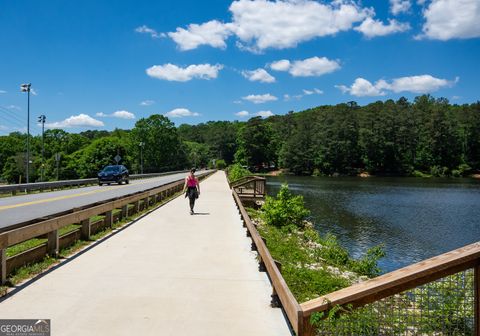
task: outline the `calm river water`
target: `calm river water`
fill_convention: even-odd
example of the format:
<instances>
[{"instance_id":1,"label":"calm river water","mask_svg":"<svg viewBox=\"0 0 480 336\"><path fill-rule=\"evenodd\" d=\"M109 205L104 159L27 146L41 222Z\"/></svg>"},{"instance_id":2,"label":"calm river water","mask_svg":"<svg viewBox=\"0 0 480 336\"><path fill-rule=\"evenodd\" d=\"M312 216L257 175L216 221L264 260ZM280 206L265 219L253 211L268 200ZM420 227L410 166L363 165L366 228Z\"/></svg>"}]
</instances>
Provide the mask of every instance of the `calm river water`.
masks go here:
<instances>
[{"instance_id":1,"label":"calm river water","mask_svg":"<svg viewBox=\"0 0 480 336\"><path fill-rule=\"evenodd\" d=\"M434 179L406 178L306 177L267 177L267 190L270 195L275 195L282 183L287 182L294 193L303 195L307 206L312 212L312 219L320 233L332 232L337 236L342 244L357 258L372 246L384 243L387 256L379 262L384 273L480 240L480 181L472 179Z\"/></svg>"}]
</instances>

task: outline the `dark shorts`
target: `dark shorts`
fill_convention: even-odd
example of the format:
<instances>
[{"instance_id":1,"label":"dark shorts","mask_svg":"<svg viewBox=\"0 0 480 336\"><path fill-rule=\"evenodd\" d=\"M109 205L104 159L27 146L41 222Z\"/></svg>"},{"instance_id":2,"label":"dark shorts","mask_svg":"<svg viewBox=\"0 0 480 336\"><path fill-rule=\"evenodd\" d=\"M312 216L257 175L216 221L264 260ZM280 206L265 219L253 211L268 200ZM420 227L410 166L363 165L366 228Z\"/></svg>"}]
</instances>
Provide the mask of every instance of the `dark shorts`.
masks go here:
<instances>
[{"instance_id":1,"label":"dark shorts","mask_svg":"<svg viewBox=\"0 0 480 336\"><path fill-rule=\"evenodd\" d=\"M189 198L190 199L197 199L198 197L198 192L196 187L188 187L186 194Z\"/></svg>"}]
</instances>

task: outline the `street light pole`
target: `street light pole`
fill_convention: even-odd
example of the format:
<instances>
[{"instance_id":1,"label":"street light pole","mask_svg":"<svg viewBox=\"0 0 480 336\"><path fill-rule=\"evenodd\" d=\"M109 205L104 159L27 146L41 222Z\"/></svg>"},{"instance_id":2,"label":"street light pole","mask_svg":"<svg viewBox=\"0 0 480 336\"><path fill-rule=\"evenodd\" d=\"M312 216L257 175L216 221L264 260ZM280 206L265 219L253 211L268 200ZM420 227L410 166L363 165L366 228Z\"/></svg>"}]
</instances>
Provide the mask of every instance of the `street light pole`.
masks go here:
<instances>
[{"instance_id":1,"label":"street light pole","mask_svg":"<svg viewBox=\"0 0 480 336\"><path fill-rule=\"evenodd\" d=\"M44 125L46 120L46 116L44 115L42 115L38 117L38 121L42 124L42 158L41 163L42 167L41 172L41 180L43 183L44 179Z\"/></svg>"},{"instance_id":2,"label":"street light pole","mask_svg":"<svg viewBox=\"0 0 480 336\"><path fill-rule=\"evenodd\" d=\"M27 92L27 144L27 157L26 178L26 183L29 183L29 176L30 168L29 170L30 164L30 148L29 144L30 132L30 97L31 83L27 84L22 84L21 87L21 91L23 92Z\"/></svg>"},{"instance_id":3,"label":"street light pole","mask_svg":"<svg viewBox=\"0 0 480 336\"><path fill-rule=\"evenodd\" d=\"M140 142L139 144L140 148L141 160L141 173L142 175L144 171L143 168L143 147L145 144L144 142Z\"/></svg>"}]
</instances>

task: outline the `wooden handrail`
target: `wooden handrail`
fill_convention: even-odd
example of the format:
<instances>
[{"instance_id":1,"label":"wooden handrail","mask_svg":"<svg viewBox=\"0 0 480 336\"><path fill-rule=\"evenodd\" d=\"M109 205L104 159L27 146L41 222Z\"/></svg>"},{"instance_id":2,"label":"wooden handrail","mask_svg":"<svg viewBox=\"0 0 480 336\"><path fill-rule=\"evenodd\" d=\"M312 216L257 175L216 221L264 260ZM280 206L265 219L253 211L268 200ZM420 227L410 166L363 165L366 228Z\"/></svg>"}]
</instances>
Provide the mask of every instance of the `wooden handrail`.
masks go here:
<instances>
[{"instance_id":1,"label":"wooden handrail","mask_svg":"<svg viewBox=\"0 0 480 336\"><path fill-rule=\"evenodd\" d=\"M273 287L281 302L287 316L293 328L297 335L301 333L299 326L299 319L302 315L300 306L290 290L286 282L280 272L265 243L253 224L236 191L232 189L232 193L239 209L242 217L249 232L252 240L256 247L261 260L264 264Z\"/></svg>"},{"instance_id":2,"label":"wooden handrail","mask_svg":"<svg viewBox=\"0 0 480 336\"><path fill-rule=\"evenodd\" d=\"M267 180L263 177L255 176L256 175L252 175L248 176L245 176L241 178L231 182L230 185L231 188L237 187L255 180Z\"/></svg>"},{"instance_id":3,"label":"wooden handrail","mask_svg":"<svg viewBox=\"0 0 480 336\"><path fill-rule=\"evenodd\" d=\"M305 318L316 312L326 311L337 305L351 304L355 307L361 306L384 298L408 290L473 267L479 267L480 263L480 242L478 242L443 254L400 269L369 280L337 291L300 304L303 314Z\"/></svg>"}]
</instances>

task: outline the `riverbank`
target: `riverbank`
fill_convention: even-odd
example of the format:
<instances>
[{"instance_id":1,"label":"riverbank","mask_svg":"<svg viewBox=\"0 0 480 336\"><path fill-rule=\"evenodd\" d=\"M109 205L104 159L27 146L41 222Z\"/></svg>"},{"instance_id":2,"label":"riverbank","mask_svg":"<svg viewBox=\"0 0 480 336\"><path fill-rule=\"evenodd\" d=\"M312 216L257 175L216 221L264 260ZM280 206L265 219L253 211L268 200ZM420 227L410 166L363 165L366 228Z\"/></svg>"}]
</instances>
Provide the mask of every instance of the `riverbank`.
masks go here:
<instances>
[{"instance_id":1,"label":"riverbank","mask_svg":"<svg viewBox=\"0 0 480 336\"><path fill-rule=\"evenodd\" d=\"M380 270L377 265L377 260L384 255L382 248L378 246L368 250L362 258L353 258L346 249L341 246L335 236L331 234L322 235L315 229L313 224L305 219L309 212L304 207L303 198L290 193L287 186L283 186L276 198L269 197L260 210L247 209L260 234L265 240L272 257L282 264L282 274L293 294L300 303L317 297L366 280L379 274Z\"/></svg>"}]
</instances>

